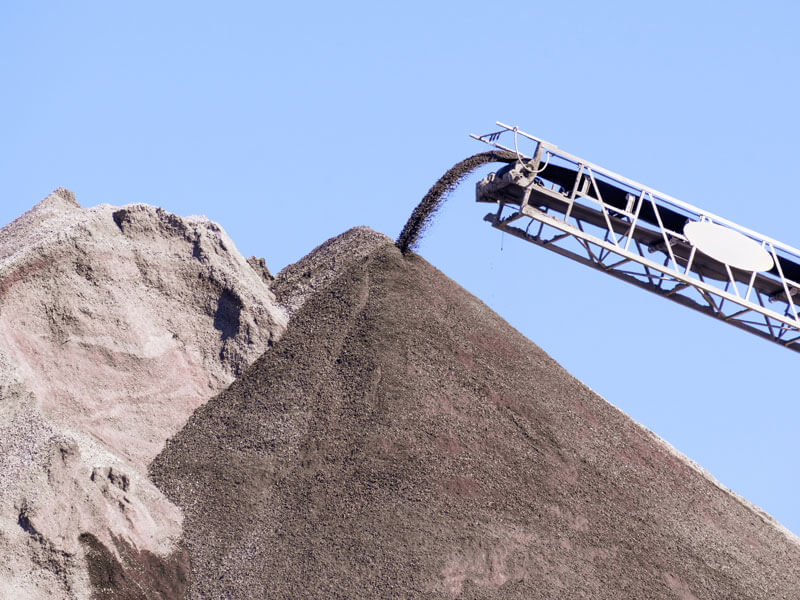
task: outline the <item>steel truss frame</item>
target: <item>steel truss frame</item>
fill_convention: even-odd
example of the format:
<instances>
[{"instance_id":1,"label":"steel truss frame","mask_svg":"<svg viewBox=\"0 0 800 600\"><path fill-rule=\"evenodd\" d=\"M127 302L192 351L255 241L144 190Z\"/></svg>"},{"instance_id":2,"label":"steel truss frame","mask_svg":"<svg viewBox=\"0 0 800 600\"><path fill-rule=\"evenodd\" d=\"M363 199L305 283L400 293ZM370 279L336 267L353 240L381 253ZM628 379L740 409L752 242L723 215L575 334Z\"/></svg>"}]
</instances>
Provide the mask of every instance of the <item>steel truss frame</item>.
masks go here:
<instances>
[{"instance_id":1,"label":"steel truss frame","mask_svg":"<svg viewBox=\"0 0 800 600\"><path fill-rule=\"evenodd\" d=\"M501 130L473 138L517 155L518 163L501 177L493 173L476 185L477 201L498 203L498 209L483 218L495 228L532 243L800 353L800 320L793 296L800 290L800 284L784 276L779 257L800 264L800 251L560 150L555 145L497 121ZM683 233L667 229L660 216L666 207L696 221L708 221L734 230L754 240L772 256L777 273L750 273L732 270L730 266L718 262L720 276L709 277L697 252ZM565 190L554 184L546 183L547 164L566 164L578 172L573 190ZM625 209L604 202L597 181L609 182L628 192L628 203ZM644 206L652 207L658 224L645 223L638 218ZM524 155L519 148L524 139L535 146L532 156ZM514 135L514 148L507 147L497 141L506 134ZM583 173L585 184L577 189Z\"/></svg>"}]
</instances>

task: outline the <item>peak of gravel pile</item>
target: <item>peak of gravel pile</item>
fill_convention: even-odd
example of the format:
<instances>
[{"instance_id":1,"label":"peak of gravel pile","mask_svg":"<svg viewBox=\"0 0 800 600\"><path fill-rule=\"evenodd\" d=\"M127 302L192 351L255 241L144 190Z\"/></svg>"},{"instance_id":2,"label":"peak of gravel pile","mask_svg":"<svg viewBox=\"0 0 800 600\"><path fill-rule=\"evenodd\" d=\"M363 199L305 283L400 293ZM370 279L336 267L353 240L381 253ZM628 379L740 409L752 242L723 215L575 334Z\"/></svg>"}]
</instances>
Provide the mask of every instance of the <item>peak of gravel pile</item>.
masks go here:
<instances>
[{"instance_id":1,"label":"peak of gravel pile","mask_svg":"<svg viewBox=\"0 0 800 600\"><path fill-rule=\"evenodd\" d=\"M181 218L148 205L80 207L70 191L59 189L0 231L0 555L0 599L135 597L143 589L164 590L155 597L179 597L186 570L185 557L175 544L181 533L182 514L146 478L146 466L197 407L229 384L282 334L288 318L278 306L262 272L247 262L219 226L201 217Z\"/></svg>"},{"instance_id":2,"label":"peak of gravel pile","mask_svg":"<svg viewBox=\"0 0 800 600\"><path fill-rule=\"evenodd\" d=\"M483 304L416 255L405 256L386 238L362 227L332 240L277 276L276 287L293 312L286 334L226 390L199 408L151 464L151 477L184 512L183 540L190 562L189 598L514 598L793 599L800 589L800 544L769 518L717 484L692 463L581 384Z\"/></svg>"},{"instance_id":3,"label":"peak of gravel pile","mask_svg":"<svg viewBox=\"0 0 800 600\"><path fill-rule=\"evenodd\" d=\"M365 259L376 249L385 245L389 238L366 227L360 226L350 229L342 234L323 243L297 262L287 266L279 273L271 287L279 303L286 308L290 315L298 311L310 296L323 289L353 263Z\"/></svg>"}]
</instances>

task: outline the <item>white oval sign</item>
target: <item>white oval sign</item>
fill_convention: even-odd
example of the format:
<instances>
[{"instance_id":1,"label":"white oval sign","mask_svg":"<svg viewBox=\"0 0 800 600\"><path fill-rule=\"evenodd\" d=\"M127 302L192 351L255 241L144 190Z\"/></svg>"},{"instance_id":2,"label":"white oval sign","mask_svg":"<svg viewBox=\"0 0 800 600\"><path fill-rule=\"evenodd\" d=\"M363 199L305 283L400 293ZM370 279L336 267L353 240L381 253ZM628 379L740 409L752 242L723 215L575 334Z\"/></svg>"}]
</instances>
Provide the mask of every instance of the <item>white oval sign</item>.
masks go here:
<instances>
[{"instance_id":1,"label":"white oval sign","mask_svg":"<svg viewBox=\"0 0 800 600\"><path fill-rule=\"evenodd\" d=\"M773 260L769 253L756 242L750 238L734 230L706 221L701 222L688 222L684 227L684 233L691 243L699 250L714 259L735 268L750 271L766 271L772 268L774 264Z\"/></svg>"}]
</instances>

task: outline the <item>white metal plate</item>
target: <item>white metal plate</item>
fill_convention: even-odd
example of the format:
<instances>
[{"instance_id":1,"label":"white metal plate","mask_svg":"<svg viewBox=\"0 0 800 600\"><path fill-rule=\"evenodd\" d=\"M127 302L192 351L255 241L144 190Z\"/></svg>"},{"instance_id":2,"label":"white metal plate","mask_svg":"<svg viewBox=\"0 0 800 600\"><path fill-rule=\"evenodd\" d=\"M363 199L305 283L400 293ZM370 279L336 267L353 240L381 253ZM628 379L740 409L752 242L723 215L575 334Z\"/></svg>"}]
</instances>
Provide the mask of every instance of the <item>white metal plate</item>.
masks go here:
<instances>
[{"instance_id":1,"label":"white metal plate","mask_svg":"<svg viewBox=\"0 0 800 600\"><path fill-rule=\"evenodd\" d=\"M693 246L705 254L716 260L732 267L748 271L766 271L772 268L774 264L772 257L763 247L750 238L734 230L706 221L699 222L695 221L687 223L684 227L684 233Z\"/></svg>"}]
</instances>

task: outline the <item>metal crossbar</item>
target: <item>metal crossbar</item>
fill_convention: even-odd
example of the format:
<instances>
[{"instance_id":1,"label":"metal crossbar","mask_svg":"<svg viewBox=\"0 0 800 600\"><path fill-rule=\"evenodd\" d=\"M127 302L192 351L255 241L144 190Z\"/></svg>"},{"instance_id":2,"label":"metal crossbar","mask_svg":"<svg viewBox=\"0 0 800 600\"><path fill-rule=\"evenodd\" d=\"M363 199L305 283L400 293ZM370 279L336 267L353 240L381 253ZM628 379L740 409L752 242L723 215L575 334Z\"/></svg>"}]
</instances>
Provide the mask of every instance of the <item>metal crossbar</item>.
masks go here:
<instances>
[{"instance_id":1,"label":"metal crossbar","mask_svg":"<svg viewBox=\"0 0 800 600\"><path fill-rule=\"evenodd\" d=\"M476 185L476 200L498 204L497 211L486 215L485 220L498 229L737 327L800 353L800 323L796 303L800 301L800 285L788 275L800 278L800 251L796 249L558 149L555 145L499 122L501 130L473 138L517 155L516 163L489 175ZM758 243L773 259L774 266L770 271L750 272L716 261L693 246L679 225L695 221L712 223L735 231ZM529 156L520 150L521 140L535 146ZM513 147L499 143L504 136L514 136ZM603 194L616 194L613 202Z\"/></svg>"}]
</instances>

